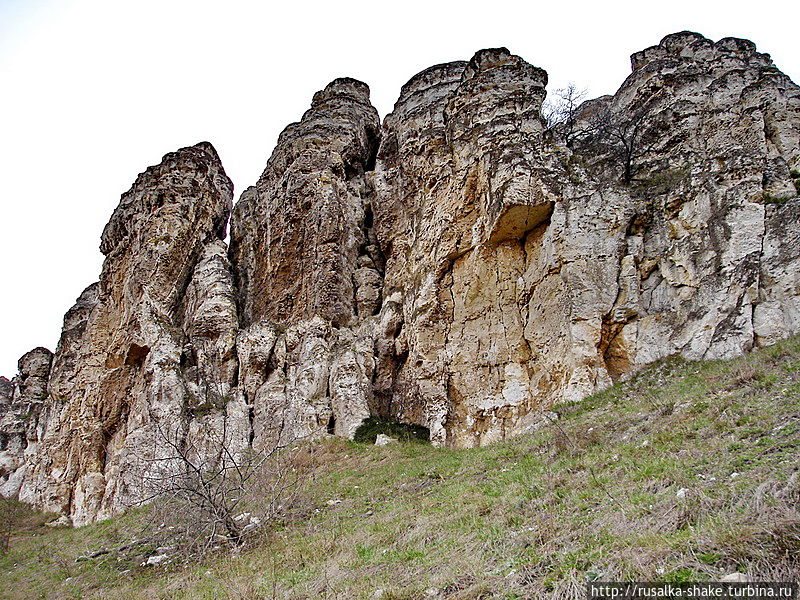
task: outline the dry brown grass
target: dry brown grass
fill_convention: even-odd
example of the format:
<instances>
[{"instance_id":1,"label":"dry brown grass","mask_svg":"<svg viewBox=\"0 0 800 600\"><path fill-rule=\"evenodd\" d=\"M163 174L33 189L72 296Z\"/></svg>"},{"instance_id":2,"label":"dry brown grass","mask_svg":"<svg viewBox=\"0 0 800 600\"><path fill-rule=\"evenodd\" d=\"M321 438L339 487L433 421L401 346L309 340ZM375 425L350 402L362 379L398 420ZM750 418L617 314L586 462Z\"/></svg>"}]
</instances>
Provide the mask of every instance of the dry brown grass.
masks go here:
<instances>
[{"instance_id":1,"label":"dry brown grass","mask_svg":"<svg viewBox=\"0 0 800 600\"><path fill-rule=\"evenodd\" d=\"M69 563L69 544L77 544L71 529L59 541L52 531L42 536L54 545L60 564L36 543L20 543L0 565L6 578L22 576L8 566L17 561L40 597L67 597L74 592L88 598L139 600L279 599L284 600L369 599L380 589L384 599L556 599L581 597L587 578L679 581L717 578L736 569L758 579L796 579L800 570L800 476L795 469L800 447L800 339L731 363L688 363L674 357L584 402L558 407L561 419L531 435L485 448L458 451L403 444L379 448L334 440L299 448L294 459L306 485L297 504L237 552L213 557L196 566L157 570L134 569L131 575L98 583L111 566ZM92 526L80 551L100 545L101 530ZM80 584L71 589L63 582L68 571Z\"/></svg>"}]
</instances>

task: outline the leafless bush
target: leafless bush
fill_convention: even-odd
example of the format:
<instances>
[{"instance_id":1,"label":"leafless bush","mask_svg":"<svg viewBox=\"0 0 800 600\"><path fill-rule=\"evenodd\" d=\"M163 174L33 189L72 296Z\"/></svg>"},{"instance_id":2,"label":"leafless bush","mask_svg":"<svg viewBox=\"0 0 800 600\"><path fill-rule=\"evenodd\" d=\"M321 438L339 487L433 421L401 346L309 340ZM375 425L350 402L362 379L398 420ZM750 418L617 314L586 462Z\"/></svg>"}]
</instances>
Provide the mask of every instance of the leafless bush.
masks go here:
<instances>
[{"instance_id":1,"label":"leafless bush","mask_svg":"<svg viewBox=\"0 0 800 600\"><path fill-rule=\"evenodd\" d=\"M576 132L577 110L586 97L587 93L586 89L580 89L571 81L567 86L555 90L552 97L547 99L542 108L542 114L549 128L559 127L566 144L570 146Z\"/></svg>"},{"instance_id":2,"label":"leafless bush","mask_svg":"<svg viewBox=\"0 0 800 600\"><path fill-rule=\"evenodd\" d=\"M167 430L156 422L156 441L169 451L139 461L144 465L143 478L148 494L139 504L151 503L153 507L153 525L157 532L153 537L161 546L157 551L186 558L195 558L215 549L239 547L290 508L300 491L300 477L295 458L299 450L294 444L299 440L289 440L282 436L282 441L258 450L249 447L237 448L228 432L227 419L222 418L222 428L204 427L200 435L188 436L181 429ZM204 447L198 447L200 438Z\"/></svg>"},{"instance_id":3,"label":"leafless bush","mask_svg":"<svg viewBox=\"0 0 800 600\"><path fill-rule=\"evenodd\" d=\"M645 159L656 150L668 123L665 116L657 111L658 96L654 95L644 100L634 108L625 109L613 106L610 99L604 98L584 103L575 114L569 146L595 164L597 173L605 173L609 165L616 176L621 176L622 182L627 185L636 181L640 182Z\"/></svg>"},{"instance_id":4,"label":"leafless bush","mask_svg":"<svg viewBox=\"0 0 800 600\"><path fill-rule=\"evenodd\" d=\"M615 112L609 107L605 107L592 117L590 127L584 134L581 144L599 155L604 155L612 162L620 166L622 171L622 179L625 184L631 183L638 172L638 160L652 150L652 141L646 137L645 118L646 112L642 110L620 114Z\"/></svg>"}]
</instances>

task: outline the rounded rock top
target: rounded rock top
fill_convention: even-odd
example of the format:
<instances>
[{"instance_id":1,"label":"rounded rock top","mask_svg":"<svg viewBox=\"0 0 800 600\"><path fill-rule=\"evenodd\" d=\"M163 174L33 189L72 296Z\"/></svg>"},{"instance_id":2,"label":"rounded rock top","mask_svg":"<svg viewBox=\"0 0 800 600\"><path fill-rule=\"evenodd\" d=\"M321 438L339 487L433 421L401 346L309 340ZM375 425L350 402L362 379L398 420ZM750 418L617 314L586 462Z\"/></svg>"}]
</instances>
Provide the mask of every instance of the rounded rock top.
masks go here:
<instances>
[{"instance_id":1,"label":"rounded rock top","mask_svg":"<svg viewBox=\"0 0 800 600\"><path fill-rule=\"evenodd\" d=\"M317 92L314 96L311 104L312 108L332 98L344 96L352 98L362 102L369 102L370 98L370 89L367 84L359 80L348 77L341 77L333 80L322 90Z\"/></svg>"}]
</instances>

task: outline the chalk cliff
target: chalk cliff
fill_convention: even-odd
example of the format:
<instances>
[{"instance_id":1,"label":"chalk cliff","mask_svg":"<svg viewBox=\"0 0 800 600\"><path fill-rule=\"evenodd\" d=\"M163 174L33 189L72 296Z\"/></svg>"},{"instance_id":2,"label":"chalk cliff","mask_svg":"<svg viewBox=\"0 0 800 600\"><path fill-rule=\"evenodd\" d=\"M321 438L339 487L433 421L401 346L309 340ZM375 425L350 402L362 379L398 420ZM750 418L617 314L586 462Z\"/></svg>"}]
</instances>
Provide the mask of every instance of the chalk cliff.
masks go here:
<instances>
[{"instance_id":1,"label":"chalk cliff","mask_svg":"<svg viewBox=\"0 0 800 600\"><path fill-rule=\"evenodd\" d=\"M180 149L138 177L104 230L100 247L106 257L99 283L89 286L67 314L56 354L38 348L21 359L17 378L0 381L0 492L71 516L75 524L87 523L145 499L153 465L170 461L171 444L188 445L212 461L222 443L233 454L327 434L351 437L363 419L372 416L425 426L433 443L469 448L529 431L558 403L583 398L659 358L675 354L698 360L733 356L800 332L800 89L748 40L729 38L713 42L696 33L680 32L632 56L632 72L615 94L585 102L549 126L542 116L548 74L502 48L479 51L471 60L434 66L411 78L382 125L363 82L338 78L314 96L310 110L283 132L262 176L232 207L232 185L210 143ZM224 241L230 212L230 249Z\"/></svg>"}]
</instances>

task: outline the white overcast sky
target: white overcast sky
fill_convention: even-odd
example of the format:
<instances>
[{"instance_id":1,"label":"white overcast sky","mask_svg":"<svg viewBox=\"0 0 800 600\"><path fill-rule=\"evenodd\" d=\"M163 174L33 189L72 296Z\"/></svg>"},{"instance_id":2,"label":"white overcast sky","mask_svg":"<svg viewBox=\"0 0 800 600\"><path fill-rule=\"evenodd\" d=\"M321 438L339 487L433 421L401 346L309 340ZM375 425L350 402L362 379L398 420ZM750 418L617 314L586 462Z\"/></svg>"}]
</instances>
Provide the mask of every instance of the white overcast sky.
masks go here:
<instances>
[{"instance_id":1,"label":"white overcast sky","mask_svg":"<svg viewBox=\"0 0 800 600\"><path fill-rule=\"evenodd\" d=\"M657 43L666 34L689 28L715 40L727 36L749 37L796 81L800 81L800 11L794 1L662 2L557 2L487 2L419 0L305 2L301 0L266 2L183 0L0 0L0 286L0 374L14 376L18 357L35 346L56 347L63 315L85 286L98 279L102 257L98 249L101 231L123 192L129 188L138 173L170 151L206 139L215 145L238 194L258 178L282 128L301 117L315 92L337 76L352 76L368 83L381 117L390 111L404 81L432 64L471 57L479 48L504 46L550 74L550 91L573 80L593 97L614 92L630 71L629 54Z\"/></svg>"}]
</instances>

